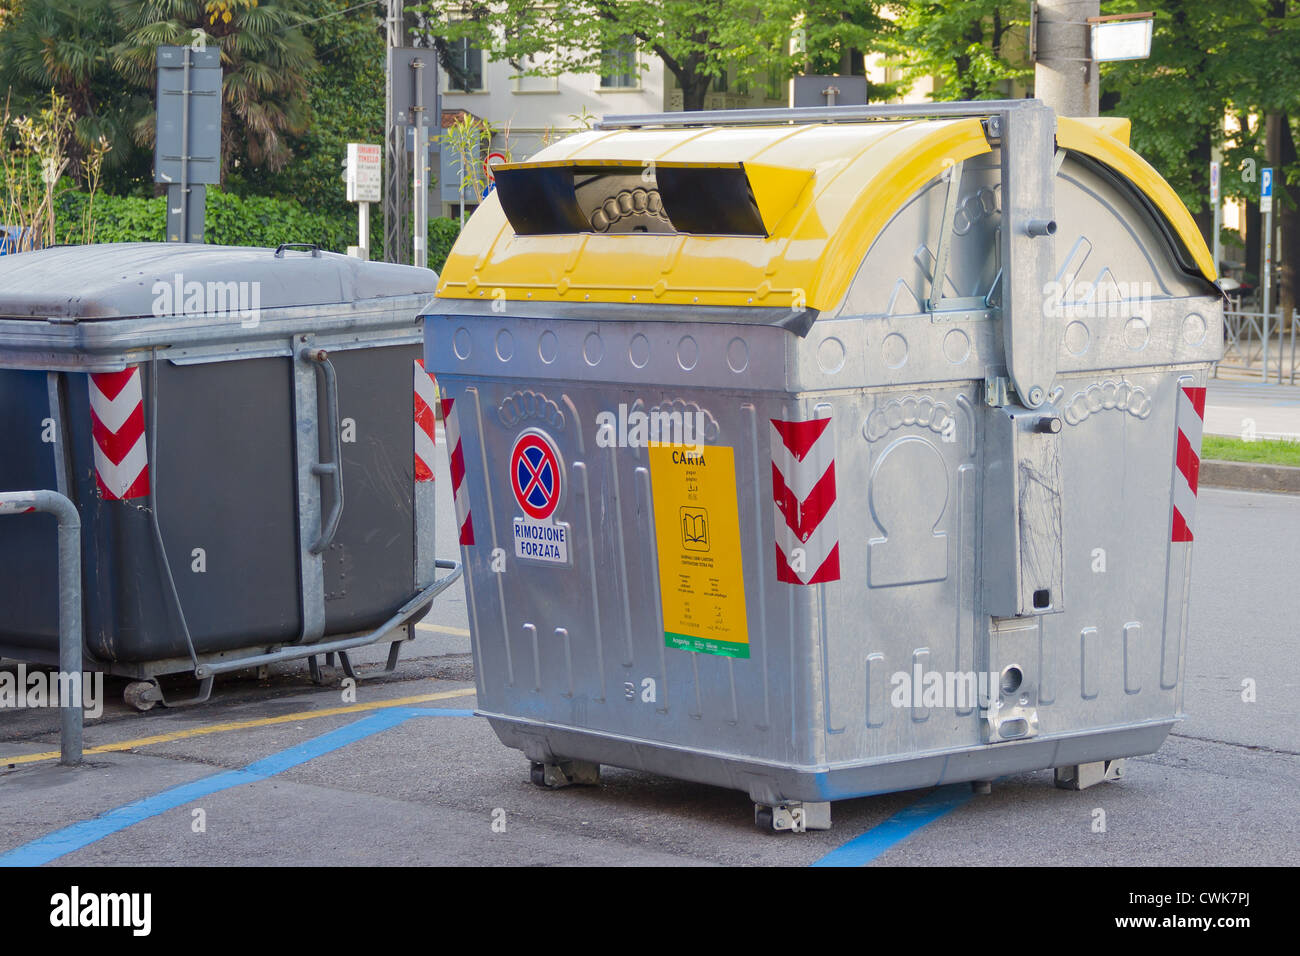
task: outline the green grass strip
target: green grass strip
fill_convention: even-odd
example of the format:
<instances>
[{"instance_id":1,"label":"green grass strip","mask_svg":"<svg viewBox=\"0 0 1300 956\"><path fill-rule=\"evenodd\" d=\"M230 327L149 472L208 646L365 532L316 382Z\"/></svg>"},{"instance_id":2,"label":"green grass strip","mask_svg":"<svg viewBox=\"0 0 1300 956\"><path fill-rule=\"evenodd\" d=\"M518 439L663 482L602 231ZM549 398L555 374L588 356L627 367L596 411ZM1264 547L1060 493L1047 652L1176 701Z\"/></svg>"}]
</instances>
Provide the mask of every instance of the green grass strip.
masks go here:
<instances>
[{"instance_id":1,"label":"green grass strip","mask_svg":"<svg viewBox=\"0 0 1300 956\"><path fill-rule=\"evenodd\" d=\"M1204 435L1201 457L1207 459L1293 466L1300 466L1300 442L1262 439L1248 442L1240 439L1209 435Z\"/></svg>"}]
</instances>

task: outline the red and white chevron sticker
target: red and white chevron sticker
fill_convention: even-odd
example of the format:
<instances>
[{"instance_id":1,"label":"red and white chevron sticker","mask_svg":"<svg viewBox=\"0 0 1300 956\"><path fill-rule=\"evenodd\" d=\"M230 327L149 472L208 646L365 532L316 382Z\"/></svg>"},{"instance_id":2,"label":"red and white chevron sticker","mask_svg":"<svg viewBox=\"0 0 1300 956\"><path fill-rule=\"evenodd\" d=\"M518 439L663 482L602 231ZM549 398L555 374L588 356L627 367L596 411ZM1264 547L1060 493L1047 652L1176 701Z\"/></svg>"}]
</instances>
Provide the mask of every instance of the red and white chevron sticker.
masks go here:
<instances>
[{"instance_id":1,"label":"red and white chevron sticker","mask_svg":"<svg viewBox=\"0 0 1300 956\"><path fill-rule=\"evenodd\" d=\"M131 366L119 372L92 374L88 376L96 477L100 495L104 500L122 500L146 496L149 492L149 476L141 378L138 366Z\"/></svg>"},{"instance_id":2,"label":"red and white chevron sticker","mask_svg":"<svg viewBox=\"0 0 1300 956\"><path fill-rule=\"evenodd\" d=\"M459 544L464 545L471 545L475 543L465 475L464 456L457 413L454 399L442 399L443 417L448 447L450 451L449 462L453 497L459 530Z\"/></svg>"},{"instance_id":3,"label":"red and white chevron sticker","mask_svg":"<svg viewBox=\"0 0 1300 956\"><path fill-rule=\"evenodd\" d=\"M425 371L422 359L414 360L414 474L416 482L426 482L435 480L433 467L436 448L434 409L436 389L433 377Z\"/></svg>"},{"instance_id":4,"label":"red and white chevron sticker","mask_svg":"<svg viewBox=\"0 0 1300 956\"><path fill-rule=\"evenodd\" d=\"M778 580L791 584L811 585L840 579L833 436L829 417L802 421L771 420L772 476L775 508L776 566Z\"/></svg>"},{"instance_id":5,"label":"red and white chevron sticker","mask_svg":"<svg viewBox=\"0 0 1300 956\"><path fill-rule=\"evenodd\" d=\"M1176 419L1178 432L1173 485L1173 509L1171 538L1173 542L1193 542L1192 528L1197 495L1206 387L1180 387Z\"/></svg>"}]
</instances>

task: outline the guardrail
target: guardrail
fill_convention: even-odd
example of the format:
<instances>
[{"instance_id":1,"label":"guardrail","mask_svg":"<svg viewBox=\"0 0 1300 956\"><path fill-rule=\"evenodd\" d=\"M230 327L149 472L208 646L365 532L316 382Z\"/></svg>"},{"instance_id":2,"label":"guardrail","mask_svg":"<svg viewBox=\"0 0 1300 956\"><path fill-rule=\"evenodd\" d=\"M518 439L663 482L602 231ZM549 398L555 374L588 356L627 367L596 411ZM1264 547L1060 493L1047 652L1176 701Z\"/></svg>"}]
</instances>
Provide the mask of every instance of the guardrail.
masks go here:
<instances>
[{"instance_id":1,"label":"guardrail","mask_svg":"<svg viewBox=\"0 0 1300 956\"><path fill-rule=\"evenodd\" d=\"M1275 382L1282 385L1285 376L1289 384L1296 385L1296 334L1298 321L1294 309L1289 317L1285 317L1279 312L1270 313L1243 311L1224 311L1224 358L1215 369L1216 378L1219 368L1259 373L1261 381L1269 381L1275 363ZM1289 352L1289 372L1284 368L1288 363Z\"/></svg>"},{"instance_id":2,"label":"guardrail","mask_svg":"<svg viewBox=\"0 0 1300 956\"><path fill-rule=\"evenodd\" d=\"M36 491L0 493L0 515L38 512L54 514L58 522L59 625L59 671L66 679L59 681L61 718L60 764L72 766L82 761L83 731L82 644L83 640L81 580L81 522L77 509L67 497L54 491Z\"/></svg>"}]
</instances>

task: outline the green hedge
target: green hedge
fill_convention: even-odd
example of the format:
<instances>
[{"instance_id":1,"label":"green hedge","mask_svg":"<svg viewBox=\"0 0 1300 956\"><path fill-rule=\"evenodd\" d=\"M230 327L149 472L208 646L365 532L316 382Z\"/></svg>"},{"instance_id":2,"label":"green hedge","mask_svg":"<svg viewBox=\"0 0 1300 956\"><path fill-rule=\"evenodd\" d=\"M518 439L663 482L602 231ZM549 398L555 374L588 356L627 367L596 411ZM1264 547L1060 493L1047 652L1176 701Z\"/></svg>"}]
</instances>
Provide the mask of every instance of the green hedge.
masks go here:
<instances>
[{"instance_id":1,"label":"green hedge","mask_svg":"<svg viewBox=\"0 0 1300 956\"><path fill-rule=\"evenodd\" d=\"M209 187L205 215L205 242L216 245L274 247L287 242L315 243L327 251L343 253L357 241L356 212L326 213L311 211L289 200L258 196L237 196ZM94 227L93 238L96 243L150 241L165 241L166 198L105 195L96 195L93 210ZM61 241L79 242L83 240L82 230L88 197L85 193L70 190L62 192L56 199L56 230ZM429 224L429 266L440 271L460 228L456 220L436 217ZM382 216L372 207L371 250L382 249Z\"/></svg>"}]
</instances>

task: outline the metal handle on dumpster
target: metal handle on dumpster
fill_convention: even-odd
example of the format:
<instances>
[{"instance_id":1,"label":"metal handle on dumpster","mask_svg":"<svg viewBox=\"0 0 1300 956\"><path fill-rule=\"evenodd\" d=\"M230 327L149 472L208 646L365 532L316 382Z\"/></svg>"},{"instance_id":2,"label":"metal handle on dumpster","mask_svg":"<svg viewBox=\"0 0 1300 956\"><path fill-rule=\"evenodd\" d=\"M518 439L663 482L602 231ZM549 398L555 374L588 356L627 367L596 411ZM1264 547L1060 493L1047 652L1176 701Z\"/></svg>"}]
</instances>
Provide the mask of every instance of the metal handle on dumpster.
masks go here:
<instances>
[{"instance_id":1,"label":"metal handle on dumpster","mask_svg":"<svg viewBox=\"0 0 1300 956\"><path fill-rule=\"evenodd\" d=\"M301 359L313 363L318 373L324 377L327 426L326 430L329 460L313 464L311 468L312 473L324 480L329 479L333 494L333 502L329 515L322 524L320 537L309 549L312 555L322 554L329 546L337 531L344 505L340 436L340 421L336 372L325 350L305 347L299 353Z\"/></svg>"},{"instance_id":2,"label":"metal handle on dumpster","mask_svg":"<svg viewBox=\"0 0 1300 956\"><path fill-rule=\"evenodd\" d=\"M318 244L310 243L282 243L277 248L274 254L275 258L283 259L286 250L299 250L310 251L312 258L321 258L321 250Z\"/></svg>"},{"instance_id":3,"label":"metal handle on dumpster","mask_svg":"<svg viewBox=\"0 0 1300 956\"><path fill-rule=\"evenodd\" d=\"M83 732L82 648L83 637L81 579L81 522L77 509L67 497L54 491L41 490L0 494L0 515L38 512L54 514L58 522L59 628L59 670L68 680L59 682L60 687L68 687L68 699L60 699L61 716L60 764L77 766L82 760Z\"/></svg>"},{"instance_id":4,"label":"metal handle on dumpster","mask_svg":"<svg viewBox=\"0 0 1300 956\"><path fill-rule=\"evenodd\" d=\"M324 654L343 652L375 643L396 628L406 623L430 604L440 594L461 577L463 570L461 562L445 559L437 559L436 568L450 571L416 594L375 630L362 634L316 644L287 646L257 656L205 663L196 668L196 676L208 679L214 675L296 659Z\"/></svg>"}]
</instances>

